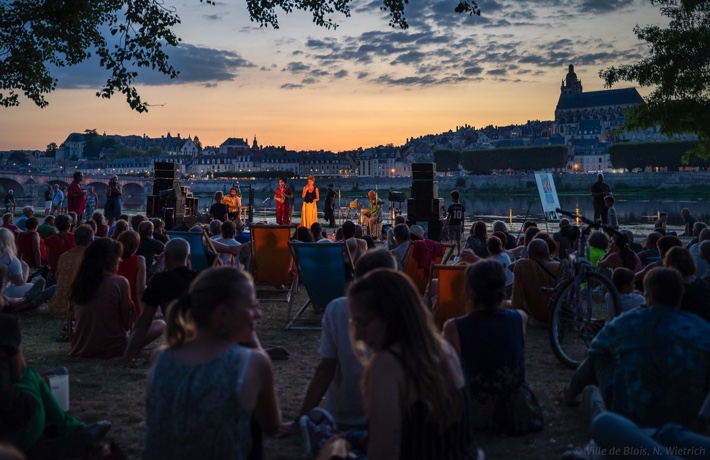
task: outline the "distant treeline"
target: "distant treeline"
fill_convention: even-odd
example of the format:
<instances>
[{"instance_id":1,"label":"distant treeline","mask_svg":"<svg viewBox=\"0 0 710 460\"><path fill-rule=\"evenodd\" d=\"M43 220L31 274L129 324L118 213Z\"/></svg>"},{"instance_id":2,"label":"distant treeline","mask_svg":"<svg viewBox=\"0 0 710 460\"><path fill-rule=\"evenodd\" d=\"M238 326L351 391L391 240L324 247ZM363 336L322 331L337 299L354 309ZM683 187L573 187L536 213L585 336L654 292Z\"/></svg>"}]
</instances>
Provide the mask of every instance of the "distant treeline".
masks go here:
<instances>
[{"instance_id":1,"label":"distant treeline","mask_svg":"<svg viewBox=\"0 0 710 460\"><path fill-rule=\"evenodd\" d=\"M566 168L568 151L567 146L542 146L536 147L493 149L465 151L446 149L434 151L434 161L439 172L450 172L459 170L459 165L470 174L479 175L491 174L493 170L536 170L556 168L561 169Z\"/></svg>"},{"instance_id":2,"label":"distant treeline","mask_svg":"<svg viewBox=\"0 0 710 460\"><path fill-rule=\"evenodd\" d=\"M677 170L681 167L700 167L704 168L710 165L710 161L696 158L690 159L687 164L683 163L683 158L686 153L697 145L697 142L685 141L683 142L626 143L616 144L610 147L609 151L610 155L610 160L614 168L623 168L631 171L635 169L643 169L647 167L664 167L671 171Z\"/></svg>"}]
</instances>

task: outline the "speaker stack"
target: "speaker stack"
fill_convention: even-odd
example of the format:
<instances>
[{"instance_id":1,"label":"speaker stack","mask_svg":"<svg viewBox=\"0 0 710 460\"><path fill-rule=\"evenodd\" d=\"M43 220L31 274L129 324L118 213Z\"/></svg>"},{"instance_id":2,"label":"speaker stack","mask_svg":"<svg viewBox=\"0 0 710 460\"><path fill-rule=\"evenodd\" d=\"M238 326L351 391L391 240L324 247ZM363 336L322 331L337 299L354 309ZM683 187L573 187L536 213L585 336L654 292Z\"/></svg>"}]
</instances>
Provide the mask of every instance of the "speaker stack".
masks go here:
<instances>
[{"instance_id":1,"label":"speaker stack","mask_svg":"<svg viewBox=\"0 0 710 460\"><path fill-rule=\"evenodd\" d=\"M438 182L435 180L436 176L435 163L412 163L412 175L413 181L410 190L410 198L407 199L407 212L408 224L412 225L418 221L428 221L429 230L428 235L429 239L439 241L440 239L444 216L443 209L443 199L438 197Z\"/></svg>"}]
</instances>

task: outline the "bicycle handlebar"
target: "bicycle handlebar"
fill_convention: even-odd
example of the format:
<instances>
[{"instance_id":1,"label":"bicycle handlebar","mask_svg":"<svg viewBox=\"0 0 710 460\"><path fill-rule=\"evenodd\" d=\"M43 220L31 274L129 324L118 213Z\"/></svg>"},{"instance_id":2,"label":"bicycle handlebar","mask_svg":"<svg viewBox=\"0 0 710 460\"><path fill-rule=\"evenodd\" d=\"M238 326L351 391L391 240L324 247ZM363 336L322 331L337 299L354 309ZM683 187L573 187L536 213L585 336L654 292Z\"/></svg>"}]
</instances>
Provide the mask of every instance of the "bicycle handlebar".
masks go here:
<instances>
[{"instance_id":1,"label":"bicycle handlebar","mask_svg":"<svg viewBox=\"0 0 710 460\"><path fill-rule=\"evenodd\" d=\"M581 215L568 211L563 210L560 208L556 208L556 212L558 213L574 219L578 219L585 224L594 229L597 230L601 228L613 234L622 234L618 230L606 224L603 224L600 220L594 221Z\"/></svg>"}]
</instances>

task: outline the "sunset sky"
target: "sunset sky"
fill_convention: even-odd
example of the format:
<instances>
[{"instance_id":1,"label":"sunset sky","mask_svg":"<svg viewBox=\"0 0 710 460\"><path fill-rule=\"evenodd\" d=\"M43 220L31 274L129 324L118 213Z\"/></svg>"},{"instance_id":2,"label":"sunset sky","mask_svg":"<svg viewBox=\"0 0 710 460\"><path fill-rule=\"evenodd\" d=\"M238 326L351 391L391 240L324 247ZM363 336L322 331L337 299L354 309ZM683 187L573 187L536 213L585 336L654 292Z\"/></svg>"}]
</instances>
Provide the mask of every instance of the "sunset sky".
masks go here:
<instances>
[{"instance_id":1,"label":"sunset sky","mask_svg":"<svg viewBox=\"0 0 710 460\"><path fill-rule=\"evenodd\" d=\"M381 0L355 0L350 18L334 17L340 25L335 31L317 27L306 13L280 14L280 30L261 28L249 21L245 1L218 1L213 7L197 0L173 0L182 23L175 29L183 44L167 51L180 74L176 81L144 70L138 88L143 100L155 105L145 115L132 111L120 94L110 101L94 96L108 76L94 61L58 71L58 90L46 96L50 106L42 110L23 97L19 108L0 109L0 149L45 149L50 142L62 143L70 133L96 129L99 134L198 136L204 146L218 145L230 137L257 139L260 145L282 145L294 150L319 149L338 151L388 144L402 145L407 138L446 131L465 124L477 127L553 119L561 81L572 63L585 91L604 89L597 71L608 66L634 62L644 57L648 48L634 37L633 26L663 22L659 12L646 0L480 0L481 17L454 14L455 0L411 0L404 11L411 27L404 31L388 27L388 15L380 11ZM633 83L622 83L616 87L630 87Z\"/></svg>"}]
</instances>

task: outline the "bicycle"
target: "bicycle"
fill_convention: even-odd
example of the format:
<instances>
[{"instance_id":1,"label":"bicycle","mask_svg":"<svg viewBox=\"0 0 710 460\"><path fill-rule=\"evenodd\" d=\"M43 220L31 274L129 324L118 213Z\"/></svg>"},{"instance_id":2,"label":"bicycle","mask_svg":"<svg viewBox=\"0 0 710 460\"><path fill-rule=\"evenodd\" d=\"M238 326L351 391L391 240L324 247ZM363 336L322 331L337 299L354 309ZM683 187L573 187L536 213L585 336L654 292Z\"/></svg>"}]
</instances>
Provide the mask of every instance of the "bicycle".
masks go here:
<instances>
[{"instance_id":1,"label":"bicycle","mask_svg":"<svg viewBox=\"0 0 710 460\"><path fill-rule=\"evenodd\" d=\"M611 227L591 220L579 215L557 208L557 213L579 220L585 224L580 231L577 250L568 251L568 270L559 280L550 299L549 336L551 347L556 357L566 366L575 369L585 357L592 340L605 324L620 313L620 298L617 290L609 278L594 267L584 255L587 255L587 239L592 230L601 228L613 234L619 232Z\"/></svg>"}]
</instances>

